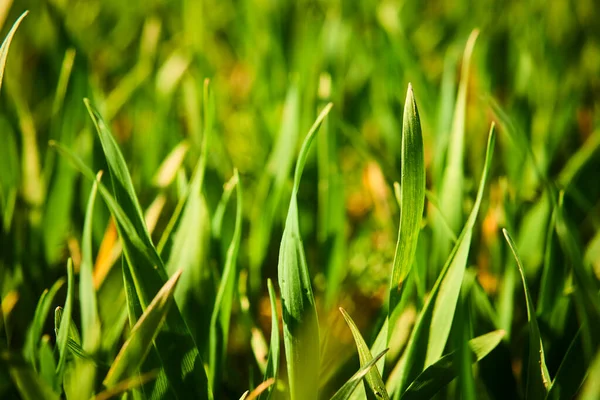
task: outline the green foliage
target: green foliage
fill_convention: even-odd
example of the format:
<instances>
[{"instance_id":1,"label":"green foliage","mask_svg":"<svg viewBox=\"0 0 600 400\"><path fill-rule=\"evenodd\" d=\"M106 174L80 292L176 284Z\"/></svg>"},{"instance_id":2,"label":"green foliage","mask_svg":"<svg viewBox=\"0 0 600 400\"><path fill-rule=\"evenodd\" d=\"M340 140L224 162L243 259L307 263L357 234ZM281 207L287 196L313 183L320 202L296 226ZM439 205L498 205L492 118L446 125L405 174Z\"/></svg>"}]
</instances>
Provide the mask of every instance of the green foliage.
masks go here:
<instances>
[{"instance_id":1,"label":"green foliage","mask_svg":"<svg viewBox=\"0 0 600 400\"><path fill-rule=\"evenodd\" d=\"M600 163L600 43L600 10L593 0L492 3L378 1L232 1L8 0L0 8L0 398L49 399L296 399L416 399L597 398L600 342L600 188L596 182Z\"/></svg>"}]
</instances>

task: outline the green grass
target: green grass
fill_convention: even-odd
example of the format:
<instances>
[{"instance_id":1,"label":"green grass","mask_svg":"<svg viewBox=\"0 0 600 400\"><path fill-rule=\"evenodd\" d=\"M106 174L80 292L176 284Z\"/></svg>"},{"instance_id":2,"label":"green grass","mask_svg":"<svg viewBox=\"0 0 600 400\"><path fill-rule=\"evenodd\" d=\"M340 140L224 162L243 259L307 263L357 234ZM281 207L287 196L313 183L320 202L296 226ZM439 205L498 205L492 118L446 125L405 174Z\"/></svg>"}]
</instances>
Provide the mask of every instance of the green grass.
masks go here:
<instances>
[{"instance_id":1,"label":"green grass","mask_svg":"<svg viewBox=\"0 0 600 400\"><path fill-rule=\"evenodd\" d=\"M594 399L600 397L600 185L596 184L600 161L600 13L593 0L501 3L368 1L137 1L8 0L0 8L0 182L0 398L47 399L403 399Z\"/></svg>"}]
</instances>

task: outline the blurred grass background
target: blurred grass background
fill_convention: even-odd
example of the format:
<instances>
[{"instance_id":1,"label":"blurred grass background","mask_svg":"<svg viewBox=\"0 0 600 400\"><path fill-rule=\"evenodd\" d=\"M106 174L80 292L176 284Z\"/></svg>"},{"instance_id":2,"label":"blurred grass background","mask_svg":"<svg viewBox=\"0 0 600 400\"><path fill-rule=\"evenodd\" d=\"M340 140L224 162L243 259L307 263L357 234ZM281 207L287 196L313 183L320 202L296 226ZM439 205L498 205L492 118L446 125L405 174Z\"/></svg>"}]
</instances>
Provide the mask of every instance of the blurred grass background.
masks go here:
<instances>
[{"instance_id":1,"label":"blurred grass background","mask_svg":"<svg viewBox=\"0 0 600 400\"><path fill-rule=\"evenodd\" d=\"M481 31L473 55L466 108L463 201L459 203L460 226L450 228L457 234L471 205L484 162L486 135L491 120L501 120L492 178L474 236L469 270L497 312L497 327L517 331L504 354L518 380L522 360L524 305L516 273L499 228L509 227L518 244L530 283L537 294L545 264L567 262L560 247L550 261L545 258L553 208L541 177L547 177L565 192L565 211L589 271L600 276L600 156L600 9L594 0L413 2L394 0L377 1L189 0L174 1L62 0L4 0L0 5L1 38L24 10L31 10L11 44L0 100L0 291L5 319L1 333L8 349L21 349L40 294L65 274L66 257L72 257L77 272L86 202L91 185L46 145L51 138L74 150L93 170L106 169L104 157L82 99L88 97L109 123L127 161L143 210L160 201L153 237L158 243L201 151L202 81L209 77L215 98L215 126L208 150L208 165L195 219L202 223L189 232L190 259L179 262L197 265L196 284L178 303L191 303L199 320L191 330L201 339L210 317L227 242L216 236L209 219L215 214L225 183L237 167L244 187L244 224L238 266L250 300L248 315L235 304L227 365L216 398L233 398L261 380L251 348L252 318L265 333L271 324L266 279L276 277L277 254L291 188L291 164L318 108L332 100L334 108L308 164L299 194L300 224L322 321L332 321L331 336L342 335L342 342L325 345L324 353L349 358L354 346L335 306L344 304L366 336L377 333L379 311L384 304L397 233L398 210L391 183L399 180L402 110L407 84L412 81L422 121L429 195L426 232L418 248L417 261L427 265L423 288L430 289L449 251L434 231L435 199L440 199L463 51L469 33L476 28ZM540 329L549 340L548 367L554 373L578 325L572 321L556 324L550 313ZM97 262L95 271L101 315L110 322L113 305L124 305L119 263L102 278ZM98 201L93 222L93 248L96 255L110 233L108 210ZM176 147L184 160L161 181L157 171ZM502 398L516 386L508 377L507 386L487 387L490 398ZM0 396L16 393L9 380L0 381ZM233 212L229 222L223 235L231 238ZM114 334L117 343L123 329Z\"/></svg>"}]
</instances>

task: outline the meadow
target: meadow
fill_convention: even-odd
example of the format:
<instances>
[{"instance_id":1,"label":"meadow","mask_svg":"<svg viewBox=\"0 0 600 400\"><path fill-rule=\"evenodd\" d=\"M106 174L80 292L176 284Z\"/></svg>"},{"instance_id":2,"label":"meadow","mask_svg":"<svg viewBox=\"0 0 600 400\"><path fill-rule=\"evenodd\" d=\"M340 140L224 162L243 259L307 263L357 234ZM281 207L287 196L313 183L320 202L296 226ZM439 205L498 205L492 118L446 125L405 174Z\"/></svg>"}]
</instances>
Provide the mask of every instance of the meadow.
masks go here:
<instances>
[{"instance_id":1,"label":"meadow","mask_svg":"<svg viewBox=\"0 0 600 400\"><path fill-rule=\"evenodd\" d=\"M0 2L0 369L0 399L295 399L599 399L600 391L600 9L594 0L411 2L399 0L177 0L5 0Z\"/></svg>"}]
</instances>

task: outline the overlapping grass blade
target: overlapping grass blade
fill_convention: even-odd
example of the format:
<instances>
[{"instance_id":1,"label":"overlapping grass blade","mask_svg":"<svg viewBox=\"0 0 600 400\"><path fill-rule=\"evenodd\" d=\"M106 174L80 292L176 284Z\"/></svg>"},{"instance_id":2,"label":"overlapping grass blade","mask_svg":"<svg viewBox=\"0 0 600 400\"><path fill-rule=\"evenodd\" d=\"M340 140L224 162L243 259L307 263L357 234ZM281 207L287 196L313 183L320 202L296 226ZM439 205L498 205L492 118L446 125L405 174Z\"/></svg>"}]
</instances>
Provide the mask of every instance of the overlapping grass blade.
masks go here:
<instances>
[{"instance_id":1,"label":"overlapping grass blade","mask_svg":"<svg viewBox=\"0 0 600 400\"><path fill-rule=\"evenodd\" d=\"M152 343L160 331L161 326L165 322L169 309L173 302L173 293L181 273L178 273L168 280L145 310L142 315L133 328L129 337L119 352L105 378L103 382L107 388L111 388L121 381L132 377L137 371L144 361L152 346Z\"/></svg>"},{"instance_id":2,"label":"overlapping grass blade","mask_svg":"<svg viewBox=\"0 0 600 400\"><path fill-rule=\"evenodd\" d=\"M350 399L352 395L363 378L367 375L370 370L377 362L381 358L387 353L388 349L385 349L365 365L360 368L334 395L330 400L346 400Z\"/></svg>"},{"instance_id":3,"label":"overlapping grass blade","mask_svg":"<svg viewBox=\"0 0 600 400\"><path fill-rule=\"evenodd\" d=\"M522 263L517 251L516 246L507 230L503 228L503 233L516 261L520 273L524 288L529 326L529 356L527 370L527 384L526 395L528 399L543 399L546 395L551 381L545 361L544 351L533 303L529 291Z\"/></svg>"},{"instance_id":4,"label":"overlapping grass blade","mask_svg":"<svg viewBox=\"0 0 600 400\"><path fill-rule=\"evenodd\" d=\"M311 144L321 123L332 107L331 102L320 113L305 139L300 152L296 165L293 190L280 248L278 267L278 278L282 299L284 340L291 400L297 400L317 397L319 376L319 331L318 320L308 268L300 235L297 199L297 195L303 170Z\"/></svg>"},{"instance_id":5,"label":"overlapping grass blade","mask_svg":"<svg viewBox=\"0 0 600 400\"><path fill-rule=\"evenodd\" d=\"M352 319L344 309L340 307L339 309L351 330L358 352L361 367L367 365L373 358L368 346L362 336L360 332ZM374 394L377 398L386 399L390 399L380 373L376 366L370 369L366 376L366 380Z\"/></svg>"},{"instance_id":6,"label":"overlapping grass blade","mask_svg":"<svg viewBox=\"0 0 600 400\"><path fill-rule=\"evenodd\" d=\"M94 183L89 196L84 225L82 240L79 293L81 313L82 337L82 346L87 352L94 353L100 344L100 325L97 307L96 292L93 282L92 232L92 225L94 205L97 192L98 182L101 176L99 172L97 179Z\"/></svg>"},{"instance_id":7,"label":"overlapping grass blade","mask_svg":"<svg viewBox=\"0 0 600 400\"><path fill-rule=\"evenodd\" d=\"M445 386L458 376L459 372L458 352L453 352L444 356L424 370L413 382L400 398L403 400L409 400L426 399L431 398ZM505 334L503 330L497 330L470 340L468 343L470 349L475 358L474 362L478 362L490 353L501 341Z\"/></svg>"},{"instance_id":8,"label":"overlapping grass blade","mask_svg":"<svg viewBox=\"0 0 600 400\"><path fill-rule=\"evenodd\" d=\"M24 348L24 354L27 360L32 364L35 371L38 371L37 367L39 360L39 342L43 332L43 328L54 299L57 293L65 283L64 279L58 279L49 290L47 288L41 295L36 308L31 326L29 328Z\"/></svg>"},{"instance_id":9,"label":"overlapping grass blade","mask_svg":"<svg viewBox=\"0 0 600 400\"><path fill-rule=\"evenodd\" d=\"M20 395L23 400L38 400L42 399L47 400L59 400L60 396L56 394L38 374L23 360L14 360L6 359L5 354L1 354L0 359L4 365L5 362L10 372L10 375Z\"/></svg>"},{"instance_id":10,"label":"overlapping grass blade","mask_svg":"<svg viewBox=\"0 0 600 400\"><path fill-rule=\"evenodd\" d=\"M135 193L123 158L112 136L97 112L86 101L97 128L105 153L115 193L114 198L102 183L97 184L99 191L117 222L117 226L123 245L123 250L134 282L137 295L144 309L167 280L164 266L151 240L145 225ZM165 324L155 341L157 350L171 387L175 392L194 393L201 398L213 398L197 347L177 307L172 307ZM72 162L88 179L95 180L94 173L74 154L56 142L50 143ZM177 354L186 354L183 360Z\"/></svg>"},{"instance_id":11,"label":"overlapping grass blade","mask_svg":"<svg viewBox=\"0 0 600 400\"><path fill-rule=\"evenodd\" d=\"M299 131L299 108L300 98L299 91L296 85L292 85L288 91L285 102L281 127L266 167L266 172L261 177L254 202L252 220L249 235L249 245L252 250L249 254L250 270L250 286L252 291L256 290L261 282L261 267L264 259L277 213L280 208L285 187L293 163Z\"/></svg>"},{"instance_id":12,"label":"overlapping grass blade","mask_svg":"<svg viewBox=\"0 0 600 400\"><path fill-rule=\"evenodd\" d=\"M425 172L423 142L420 119L412 87L409 83L404 108L402 138L401 173L399 204L401 205L399 230L391 276L389 306L389 315L391 316L400 300L401 291L414 261L418 238L421 227L425 198ZM391 326L395 326L393 320Z\"/></svg>"},{"instance_id":13,"label":"overlapping grass blade","mask_svg":"<svg viewBox=\"0 0 600 400\"><path fill-rule=\"evenodd\" d=\"M74 287L73 266L71 258L69 258L67 264L67 274L68 278L67 283L67 294L64 307L64 310L60 319L60 325L56 324L55 328L59 328L56 334L56 345L58 349L59 357L56 373L59 378L59 382L62 381L62 377L64 370L68 352L67 346L70 328L72 321L72 308Z\"/></svg>"},{"instance_id":14,"label":"overlapping grass blade","mask_svg":"<svg viewBox=\"0 0 600 400\"><path fill-rule=\"evenodd\" d=\"M155 379L157 375L157 371L151 371L139 376L135 376L131 378L124 380L105 390L99 393L91 399L94 400L107 400L115 397L123 393L134 390L143 385L150 382Z\"/></svg>"},{"instance_id":15,"label":"overlapping grass blade","mask_svg":"<svg viewBox=\"0 0 600 400\"><path fill-rule=\"evenodd\" d=\"M439 196L441 210L444 214L447 222L453 232L458 232L463 219L462 210L463 205L464 173L463 169L465 141L465 125L467 102L467 91L469 84L471 60L475 44L479 34L479 30L473 30L468 39L464 51L460 79L446 159L446 167L443 172ZM433 258L433 263L441 262L447 256L450 249L450 243L445 234L443 228L436 223L433 242L436 243L436 254ZM434 264L435 272L439 268Z\"/></svg>"},{"instance_id":16,"label":"overlapping grass blade","mask_svg":"<svg viewBox=\"0 0 600 400\"><path fill-rule=\"evenodd\" d=\"M277 310L277 305L276 294L271 279L267 279L267 283L271 308L271 331L270 344L267 364L263 381L267 381L271 379L277 380L279 369L280 349L279 326L279 322ZM267 400L271 398L274 387L271 386L260 394L259 400Z\"/></svg>"},{"instance_id":17,"label":"overlapping grass blade","mask_svg":"<svg viewBox=\"0 0 600 400\"><path fill-rule=\"evenodd\" d=\"M1 88L3 77L5 67L11 42L20 24L25 17L29 11L24 11L20 16L15 22L5 38L0 48L0 88Z\"/></svg>"},{"instance_id":18,"label":"overlapping grass blade","mask_svg":"<svg viewBox=\"0 0 600 400\"><path fill-rule=\"evenodd\" d=\"M235 292L234 292L237 273L237 257L240 245L242 225L242 209L243 201L242 190L237 169L235 169L231 185L235 185L237 194L236 205L236 212L234 232L227 253L225 263L210 323L209 364L209 379L213 387L217 387L217 379L220 371L224 369L229 334L229 330L232 306Z\"/></svg>"},{"instance_id":19,"label":"overlapping grass blade","mask_svg":"<svg viewBox=\"0 0 600 400\"><path fill-rule=\"evenodd\" d=\"M489 134L484 168L480 182L475 202L467 221L424 306L418 318L407 345L406 354L401 361L403 363L401 377L397 394L401 394L418 375L425 368L440 358L448 338L458 298L470 247L472 232L481 204L486 183L489 177L495 141L495 134L494 125L492 124Z\"/></svg>"}]
</instances>

